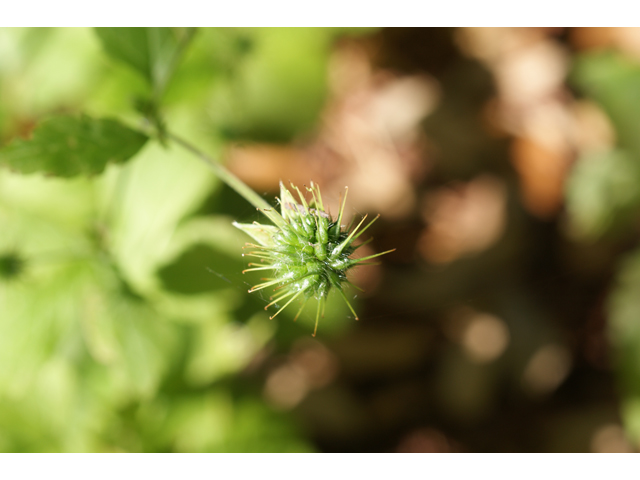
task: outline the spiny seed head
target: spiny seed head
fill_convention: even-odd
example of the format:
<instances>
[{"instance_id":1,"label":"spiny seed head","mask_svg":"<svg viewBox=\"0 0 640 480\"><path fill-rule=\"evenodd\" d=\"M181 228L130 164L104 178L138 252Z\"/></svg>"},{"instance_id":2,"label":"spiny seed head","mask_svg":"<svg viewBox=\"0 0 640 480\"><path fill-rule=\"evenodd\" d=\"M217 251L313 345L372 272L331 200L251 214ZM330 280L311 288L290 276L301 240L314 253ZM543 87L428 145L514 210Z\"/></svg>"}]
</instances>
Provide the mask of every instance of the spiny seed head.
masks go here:
<instances>
[{"instance_id":1,"label":"spiny seed head","mask_svg":"<svg viewBox=\"0 0 640 480\"><path fill-rule=\"evenodd\" d=\"M357 247L352 244L378 217L374 218L366 227L361 228L367 216L349 233L349 229L341 225L346 201L346 190L337 219L333 219L325 210L319 187L312 182L310 187L306 187L312 198L309 203L298 187L291 186L298 196L300 204L281 182L280 204L281 210L280 214L274 211L263 212L277 225L241 224L234 222L235 226L251 236L258 244L249 243L244 247L248 250L244 255L259 259L260 263L249 263L250 268L243 271L270 271L273 275L251 288L249 293L269 287L274 287L273 301L265 307L285 303L270 319L277 315L296 299L301 298L302 304L295 318L297 319L309 299L314 296L318 301L314 337L320 315L324 315L325 300L332 287L340 293L357 320L358 318L343 291L345 285L351 284L347 278L347 271L361 262L390 252L385 252L362 258L351 258Z\"/></svg>"}]
</instances>

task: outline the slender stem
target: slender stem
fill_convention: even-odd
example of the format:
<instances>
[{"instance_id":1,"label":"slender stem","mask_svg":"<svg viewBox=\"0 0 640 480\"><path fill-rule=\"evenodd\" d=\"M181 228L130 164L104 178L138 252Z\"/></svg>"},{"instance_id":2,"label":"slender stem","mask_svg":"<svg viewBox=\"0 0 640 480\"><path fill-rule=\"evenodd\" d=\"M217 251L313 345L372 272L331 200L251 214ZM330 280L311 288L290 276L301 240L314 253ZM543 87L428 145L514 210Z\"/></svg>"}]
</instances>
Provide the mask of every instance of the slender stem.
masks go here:
<instances>
[{"instance_id":1,"label":"slender stem","mask_svg":"<svg viewBox=\"0 0 640 480\"><path fill-rule=\"evenodd\" d=\"M195 155L203 161L208 167L212 169L217 176L246 200L260 210L271 220L277 225L282 226L284 221L280 214L270 204L232 173L223 166L188 142L177 136L167 131L167 137Z\"/></svg>"}]
</instances>

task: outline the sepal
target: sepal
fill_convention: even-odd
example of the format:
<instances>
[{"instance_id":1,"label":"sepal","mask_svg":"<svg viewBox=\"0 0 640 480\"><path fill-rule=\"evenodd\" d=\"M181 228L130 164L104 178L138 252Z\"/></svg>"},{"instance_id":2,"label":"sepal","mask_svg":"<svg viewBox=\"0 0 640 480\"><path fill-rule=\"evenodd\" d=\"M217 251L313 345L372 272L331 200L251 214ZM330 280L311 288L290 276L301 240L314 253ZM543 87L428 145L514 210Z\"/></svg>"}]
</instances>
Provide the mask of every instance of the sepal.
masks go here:
<instances>
[{"instance_id":1,"label":"sepal","mask_svg":"<svg viewBox=\"0 0 640 480\"><path fill-rule=\"evenodd\" d=\"M276 245L272 237L280 230L275 226L267 225L263 225L256 222L252 224L242 224L237 222L233 222L234 226L239 229L250 235L253 239L257 241L259 245L268 247Z\"/></svg>"}]
</instances>

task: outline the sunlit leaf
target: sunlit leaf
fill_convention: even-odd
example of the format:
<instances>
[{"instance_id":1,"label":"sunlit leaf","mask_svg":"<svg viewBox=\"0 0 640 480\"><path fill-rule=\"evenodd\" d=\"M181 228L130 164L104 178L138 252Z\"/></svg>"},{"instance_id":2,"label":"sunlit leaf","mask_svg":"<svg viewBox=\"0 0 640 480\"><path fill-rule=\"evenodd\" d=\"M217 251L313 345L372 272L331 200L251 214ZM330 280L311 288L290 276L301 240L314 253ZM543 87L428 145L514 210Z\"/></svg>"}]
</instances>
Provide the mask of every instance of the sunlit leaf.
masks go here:
<instances>
[{"instance_id":1,"label":"sunlit leaf","mask_svg":"<svg viewBox=\"0 0 640 480\"><path fill-rule=\"evenodd\" d=\"M101 173L108 163L123 163L136 154L148 140L147 136L129 128L117 121L109 119L95 119L85 116L57 116L44 121L36 127L30 140L17 139L0 152L0 163L22 173L28 174L37 172L64 177L69 177L81 174L89 175Z\"/></svg>"},{"instance_id":2,"label":"sunlit leaf","mask_svg":"<svg viewBox=\"0 0 640 480\"><path fill-rule=\"evenodd\" d=\"M155 282L155 273L160 265L166 263L167 247L176 231L177 226L185 216L194 211L206 197L215 181L204 163L196 161L183 151L176 148L164 149L157 145L153 145L145 150L123 170L105 178L104 197L107 202L110 197L109 192L118 185L121 178L126 177L127 187L119 200L126 208L113 210L112 227L112 252L124 274L140 291L147 291Z\"/></svg>"}]
</instances>

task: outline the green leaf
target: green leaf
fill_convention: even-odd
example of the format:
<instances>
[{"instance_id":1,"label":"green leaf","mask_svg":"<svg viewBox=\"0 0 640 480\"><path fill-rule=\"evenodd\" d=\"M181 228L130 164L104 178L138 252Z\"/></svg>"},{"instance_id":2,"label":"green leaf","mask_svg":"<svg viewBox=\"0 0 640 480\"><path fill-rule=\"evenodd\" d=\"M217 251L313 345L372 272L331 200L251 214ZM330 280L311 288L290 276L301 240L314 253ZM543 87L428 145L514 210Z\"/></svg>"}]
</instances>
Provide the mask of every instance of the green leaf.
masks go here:
<instances>
[{"instance_id":1,"label":"green leaf","mask_svg":"<svg viewBox=\"0 0 640 480\"><path fill-rule=\"evenodd\" d=\"M152 66L149 39L149 28L131 27L126 27L122 28L96 28L95 31L108 54L132 67L138 71L148 80L152 80ZM155 30L159 40L168 29L159 28Z\"/></svg>"},{"instance_id":2,"label":"green leaf","mask_svg":"<svg viewBox=\"0 0 640 480\"><path fill-rule=\"evenodd\" d=\"M125 277L129 280L137 291L148 292L156 283L155 273L159 266L167 263L167 249L179 223L191 212L198 208L209 193L216 180L205 164L194 160L187 151L176 148L164 149L157 144L152 144L147 148L132 162L126 166L127 186L120 201L127 207L113 211L111 220L112 230L112 252ZM110 191L118 185L120 174L115 172L103 176L103 198L108 199Z\"/></svg>"},{"instance_id":3,"label":"green leaf","mask_svg":"<svg viewBox=\"0 0 640 480\"><path fill-rule=\"evenodd\" d=\"M89 175L101 173L108 163L123 163L136 154L148 140L147 136L129 128L114 120L106 119L95 119L85 116L78 117L70 116L58 116L46 120L36 127L30 140L17 140L4 149L0 151L0 163L25 174L39 172L64 177L69 177L81 174Z\"/></svg>"},{"instance_id":4,"label":"green leaf","mask_svg":"<svg viewBox=\"0 0 640 480\"><path fill-rule=\"evenodd\" d=\"M128 65L138 72L149 81L154 90L154 94L158 96L163 92L179 60L184 49L193 36L194 29L180 30L166 27L158 28L126 27L128 28L96 28L95 31L107 53L116 59Z\"/></svg>"}]
</instances>

